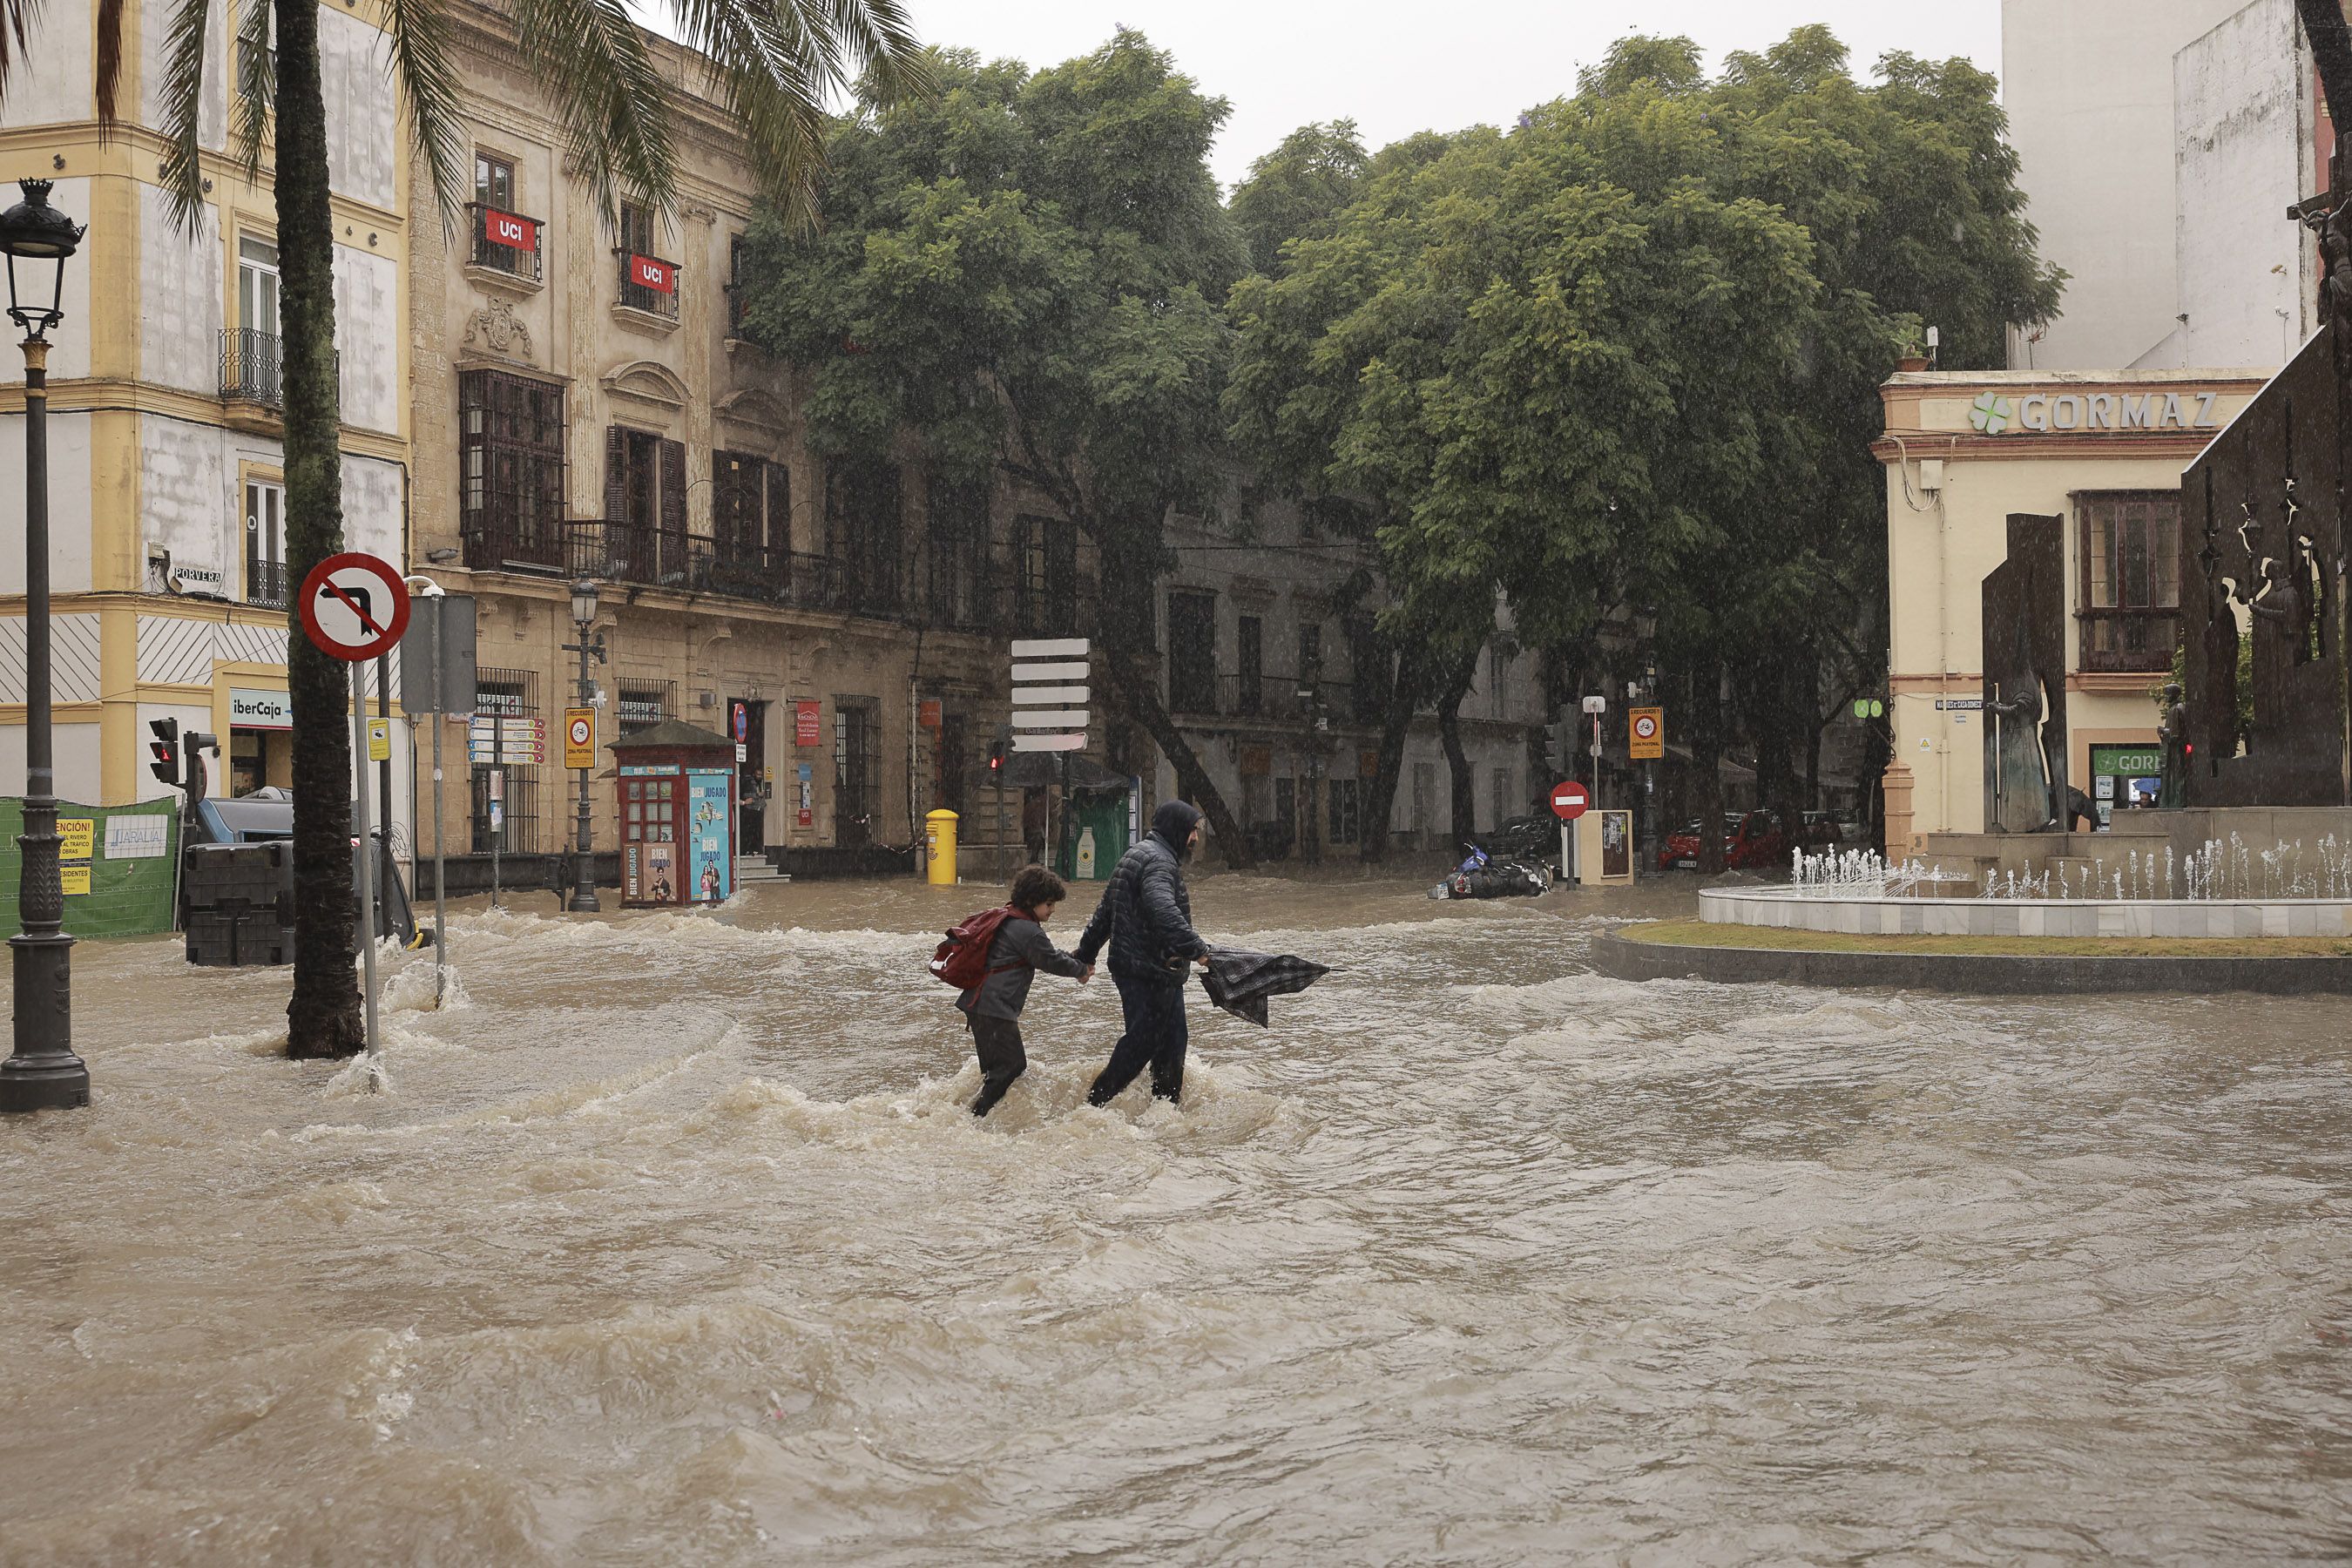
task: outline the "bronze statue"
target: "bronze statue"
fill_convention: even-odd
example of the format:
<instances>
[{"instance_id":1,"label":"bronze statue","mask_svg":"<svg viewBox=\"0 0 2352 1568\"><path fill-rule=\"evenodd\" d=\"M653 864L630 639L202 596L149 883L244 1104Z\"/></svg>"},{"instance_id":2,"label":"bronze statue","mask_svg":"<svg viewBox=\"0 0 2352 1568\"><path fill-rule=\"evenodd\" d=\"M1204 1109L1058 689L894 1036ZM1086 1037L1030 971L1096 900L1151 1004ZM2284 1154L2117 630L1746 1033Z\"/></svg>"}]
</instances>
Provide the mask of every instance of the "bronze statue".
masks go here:
<instances>
[{"instance_id":1,"label":"bronze statue","mask_svg":"<svg viewBox=\"0 0 2352 1568\"><path fill-rule=\"evenodd\" d=\"M2185 804L2189 756L2189 719L2181 684L2168 681L2163 689L2163 715L2159 727L2161 763L2158 805L2161 807L2177 807Z\"/></svg>"}]
</instances>

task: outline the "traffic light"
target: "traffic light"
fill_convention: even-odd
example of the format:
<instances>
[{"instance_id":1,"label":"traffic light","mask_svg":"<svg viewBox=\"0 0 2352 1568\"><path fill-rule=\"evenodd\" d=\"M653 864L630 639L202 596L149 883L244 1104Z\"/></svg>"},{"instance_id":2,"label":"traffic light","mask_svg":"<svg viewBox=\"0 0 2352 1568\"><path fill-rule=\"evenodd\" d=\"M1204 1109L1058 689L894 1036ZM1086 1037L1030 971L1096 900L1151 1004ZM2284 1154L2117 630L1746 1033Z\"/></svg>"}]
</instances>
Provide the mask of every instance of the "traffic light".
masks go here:
<instances>
[{"instance_id":1,"label":"traffic light","mask_svg":"<svg viewBox=\"0 0 2352 1568\"><path fill-rule=\"evenodd\" d=\"M1012 728L1008 723L998 727L988 751L988 768L992 779L1002 782L1008 753L1011 748Z\"/></svg>"},{"instance_id":2,"label":"traffic light","mask_svg":"<svg viewBox=\"0 0 2352 1568\"><path fill-rule=\"evenodd\" d=\"M151 757L151 773L161 782L173 788L182 788L181 750L178 721L174 719L166 718L150 721L150 729L155 738L150 744Z\"/></svg>"},{"instance_id":3,"label":"traffic light","mask_svg":"<svg viewBox=\"0 0 2352 1568\"><path fill-rule=\"evenodd\" d=\"M1573 763L1574 721L1567 712L1559 711L1545 728L1545 757L1551 773L1565 776L1570 770Z\"/></svg>"}]
</instances>

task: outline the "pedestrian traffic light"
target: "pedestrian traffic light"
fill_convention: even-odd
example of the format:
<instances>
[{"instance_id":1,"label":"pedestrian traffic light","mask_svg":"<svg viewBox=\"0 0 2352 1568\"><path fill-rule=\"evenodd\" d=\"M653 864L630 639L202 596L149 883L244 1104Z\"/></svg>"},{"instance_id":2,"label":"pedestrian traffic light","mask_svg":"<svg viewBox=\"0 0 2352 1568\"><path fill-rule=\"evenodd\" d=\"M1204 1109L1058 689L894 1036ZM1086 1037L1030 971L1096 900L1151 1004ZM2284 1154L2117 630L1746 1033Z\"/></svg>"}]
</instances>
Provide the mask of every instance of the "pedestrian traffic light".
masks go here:
<instances>
[{"instance_id":1,"label":"pedestrian traffic light","mask_svg":"<svg viewBox=\"0 0 2352 1568\"><path fill-rule=\"evenodd\" d=\"M1545 756L1549 769L1555 774L1566 774L1571 768L1573 760L1574 721L1565 711L1557 714L1545 728Z\"/></svg>"},{"instance_id":2,"label":"pedestrian traffic light","mask_svg":"<svg viewBox=\"0 0 2352 1568\"><path fill-rule=\"evenodd\" d=\"M988 751L988 767L992 778L1002 781L1007 756L1011 748L1012 725L1006 724L998 727Z\"/></svg>"},{"instance_id":3,"label":"pedestrian traffic light","mask_svg":"<svg viewBox=\"0 0 2352 1568\"><path fill-rule=\"evenodd\" d=\"M152 773L161 782L173 788L182 787L181 750L178 721L174 719L165 718L150 721L150 728L155 739L150 742Z\"/></svg>"}]
</instances>

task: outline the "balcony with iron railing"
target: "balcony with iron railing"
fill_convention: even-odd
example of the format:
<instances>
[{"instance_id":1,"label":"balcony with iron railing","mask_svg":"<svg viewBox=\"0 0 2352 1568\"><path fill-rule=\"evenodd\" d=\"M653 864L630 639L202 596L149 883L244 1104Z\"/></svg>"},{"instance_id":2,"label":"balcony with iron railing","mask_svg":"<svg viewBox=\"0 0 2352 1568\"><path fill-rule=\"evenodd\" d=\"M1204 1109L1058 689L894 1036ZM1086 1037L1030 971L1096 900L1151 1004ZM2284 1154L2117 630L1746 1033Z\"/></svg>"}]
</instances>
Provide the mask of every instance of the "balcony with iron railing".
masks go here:
<instances>
[{"instance_id":1,"label":"balcony with iron railing","mask_svg":"<svg viewBox=\"0 0 2352 1568\"><path fill-rule=\"evenodd\" d=\"M248 328L222 329L219 335L219 394L224 399L254 404L274 410L283 407L282 381L283 344L278 334Z\"/></svg>"},{"instance_id":2,"label":"balcony with iron railing","mask_svg":"<svg viewBox=\"0 0 2352 1568\"><path fill-rule=\"evenodd\" d=\"M1234 673L1211 675L1171 668L1169 674L1169 711L1182 717L1219 717L1285 724L1311 724L1318 717L1331 723L1358 724L1378 721L1381 706L1374 694L1352 682L1325 679L1308 682L1263 672L1254 676Z\"/></svg>"},{"instance_id":3,"label":"balcony with iron railing","mask_svg":"<svg viewBox=\"0 0 2352 1568\"><path fill-rule=\"evenodd\" d=\"M615 300L618 306L674 322L679 318L679 301L677 289L677 263L623 249L616 252L618 293ZM642 263L665 271L671 286L666 289L646 285L636 275Z\"/></svg>"},{"instance_id":4,"label":"balcony with iron railing","mask_svg":"<svg viewBox=\"0 0 2352 1568\"><path fill-rule=\"evenodd\" d=\"M2179 610L2174 607L2154 608L2089 608L2077 611L2081 647L2081 667L2087 672L2163 672L2170 668L2179 636Z\"/></svg>"},{"instance_id":5,"label":"balcony with iron railing","mask_svg":"<svg viewBox=\"0 0 2352 1568\"><path fill-rule=\"evenodd\" d=\"M541 240L545 230L541 220L479 203L467 204L472 239L468 265L536 288L542 280Z\"/></svg>"},{"instance_id":6,"label":"balcony with iron railing","mask_svg":"<svg viewBox=\"0 0 2352 1568\"><path fill-rule=\"evenodd\" d=\"M283 562L248 557L246 567L246 602L255 605L283 609L288 604L289 586L287 566Z\"/></svg>"}]
</instances>

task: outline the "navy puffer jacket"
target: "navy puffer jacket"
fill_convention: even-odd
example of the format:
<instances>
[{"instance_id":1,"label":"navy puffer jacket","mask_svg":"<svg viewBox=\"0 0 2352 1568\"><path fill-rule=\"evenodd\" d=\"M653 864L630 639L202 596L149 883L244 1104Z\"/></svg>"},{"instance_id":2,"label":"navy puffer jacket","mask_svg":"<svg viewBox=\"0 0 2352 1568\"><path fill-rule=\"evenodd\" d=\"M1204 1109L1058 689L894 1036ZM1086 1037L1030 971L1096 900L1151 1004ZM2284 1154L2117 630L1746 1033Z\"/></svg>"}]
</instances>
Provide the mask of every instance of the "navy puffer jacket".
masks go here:
<instances>
[{"instance_id":1,"label":"navy puffer jacket","mask_svg":"<svg viewBox=\"0 0 2352 1568\"><path fill-rule=\"evenodd\" d=\"M1101 900L1074 952L1079 962L1090 964L1108 941L1110 973L1116 977L1152 980L1181 987L1185 982L1187 963L1206 952L1207 945L1191 925L1189 895L1181 869L1182 850L1202 814L1183 802L1170 801L1155 811L1151 830L1125 854L1113 872Z\"/></svg>"}]
</instances>

